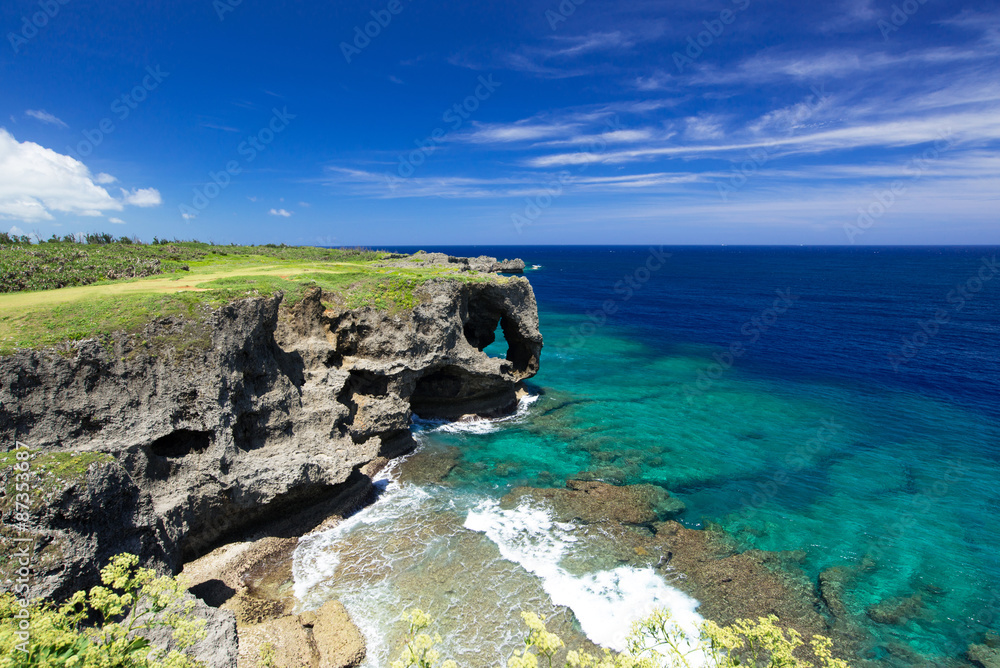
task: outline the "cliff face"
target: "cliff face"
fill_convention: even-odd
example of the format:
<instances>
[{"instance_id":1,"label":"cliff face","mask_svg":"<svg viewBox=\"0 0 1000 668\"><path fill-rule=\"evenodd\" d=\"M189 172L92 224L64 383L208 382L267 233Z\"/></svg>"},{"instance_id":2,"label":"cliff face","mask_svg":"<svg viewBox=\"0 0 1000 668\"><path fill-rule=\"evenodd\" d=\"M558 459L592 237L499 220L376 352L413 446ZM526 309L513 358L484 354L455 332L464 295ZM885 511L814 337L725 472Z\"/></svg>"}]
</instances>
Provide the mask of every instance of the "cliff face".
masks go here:
<instances>
[{"instance_id":1,"label":"cliff face","mask_svg":"<svg viewBox=\"0 0 1000 668\"><path fill-rule=\"evenodd\" d=\"M331 498L366 481L362 468L377 458L401 455L413 446L408 428L412 411L423 417L456 418L467 413L496 415L514 409L516 384L536 373L542 344L533 292L525 278L494 278L484 282L432 281L417 290L422 302L410 312L394 315L372 309L325 311L318 288L291 308L280 297L247 299L218 309L201 325L173 319L152 323L143 335L121 336L110 342L87 341L60 351L21 352L0 359L0 443L13 447L15 436L38 452L103 452L114 460L90 466L77 477L59 478L50 501L33 512L39 533L35 596L61 596L96 582L97 569L118 551L140 552L146 563L177 571L182 561L202 553L225 537L304 506ZM490 358L481 350L492 342L499 323L509 344L507 359ZM0 502L6 524L12 509Z\"/></svg>"}]
</instances>

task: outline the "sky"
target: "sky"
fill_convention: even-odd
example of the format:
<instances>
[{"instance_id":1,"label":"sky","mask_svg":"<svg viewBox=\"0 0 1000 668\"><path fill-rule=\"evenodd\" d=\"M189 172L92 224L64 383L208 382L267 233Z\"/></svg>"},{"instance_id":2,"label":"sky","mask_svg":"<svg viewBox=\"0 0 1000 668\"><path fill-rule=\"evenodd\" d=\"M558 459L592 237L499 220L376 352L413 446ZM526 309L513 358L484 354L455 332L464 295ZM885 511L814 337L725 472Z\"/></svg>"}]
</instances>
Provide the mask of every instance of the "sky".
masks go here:
<instances>
[{"instance_id":1,"label":"sky","mask_svg":"<svg viewBox=\"0 0 1000 668\"><path fill-rule=\"evenodd\" d=\"M427 2L423 0L300 3L259 0L178 0L172 1L4 0L0 19L0 230L46 237L96 231L142 238L193 238L220 243L280 243L349 246L473 244L1000 244L1000 3L933 0L835 0L819 3L761 0Z\"/></svg>"}]
</instances>

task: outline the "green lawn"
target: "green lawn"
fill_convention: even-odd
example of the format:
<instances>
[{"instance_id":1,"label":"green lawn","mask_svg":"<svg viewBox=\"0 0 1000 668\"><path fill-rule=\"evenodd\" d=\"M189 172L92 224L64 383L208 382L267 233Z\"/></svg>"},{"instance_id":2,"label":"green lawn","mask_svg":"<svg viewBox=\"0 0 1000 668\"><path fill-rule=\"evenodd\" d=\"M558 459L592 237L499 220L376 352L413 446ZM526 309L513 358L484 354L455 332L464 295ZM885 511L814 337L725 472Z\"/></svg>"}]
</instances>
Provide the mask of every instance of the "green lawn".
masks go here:
<instances>
[{"instance_id":1,"label":"green lawn","mask_svg":"<svg viewBox=\"0 0 1000 668\"><path fill-rule=\"evenodd\" d=\"M294 304L312 286L323 288L328 306L350 308L369 306L393 312L412 309L417 303L415 288L434 277L469 281L504 280L497 277L457 272L453 267L412 268L378 267L374 264L388 255L376 251L264 246L215 246L194 242L177 242L165 245L110 244L98 246L68 243L0 245L0 269L19 272L17 281L32 286L72 285L64 288L8 291L0 295L0 356L24 348L34 349L121 331L136 332L152 319L177 315L195 323L203 321L213 308L241 297L284 293L287 301ZM134 278L108 279L108 275L126 275L130 267L156 267L156 274ZM15 280L4 274L4 286L14 286Z\"/></svg>"}]
</instances>

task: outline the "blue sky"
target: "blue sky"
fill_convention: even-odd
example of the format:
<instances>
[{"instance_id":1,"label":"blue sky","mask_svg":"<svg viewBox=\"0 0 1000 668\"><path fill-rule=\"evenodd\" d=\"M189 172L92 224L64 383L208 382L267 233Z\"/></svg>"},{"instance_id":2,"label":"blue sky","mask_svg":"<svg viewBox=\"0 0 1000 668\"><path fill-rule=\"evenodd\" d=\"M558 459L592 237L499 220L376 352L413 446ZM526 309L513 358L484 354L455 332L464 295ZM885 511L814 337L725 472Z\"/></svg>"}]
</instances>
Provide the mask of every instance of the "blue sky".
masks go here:
<instances>
[{"instance_id":1,"label":"blue sky","mask_svg":"<svg viewBox=\"0 0 1000 668\"><path fill-rule=\"evenodd\" d=\"M885 244L1000 243L1000 3L990 2L839 0L823 3L752 0L621 2L593 0L428 3L422 0L310 3L222 0L128 3L79 0L6 0L0 14L0 228L48 235L85 231L236 242L278 242L335 245L634 243Z\"/></svg>"}]
</instances>

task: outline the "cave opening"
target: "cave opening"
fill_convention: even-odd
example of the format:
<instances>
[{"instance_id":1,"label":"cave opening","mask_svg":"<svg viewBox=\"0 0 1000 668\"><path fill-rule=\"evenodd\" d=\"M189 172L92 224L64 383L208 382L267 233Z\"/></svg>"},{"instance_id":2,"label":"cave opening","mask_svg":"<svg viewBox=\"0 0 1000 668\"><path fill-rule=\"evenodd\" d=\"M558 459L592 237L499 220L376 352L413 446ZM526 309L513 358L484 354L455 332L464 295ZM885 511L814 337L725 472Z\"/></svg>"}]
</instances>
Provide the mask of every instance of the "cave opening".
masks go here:
<instances>
[{"instance_id":1,"label":"cave opening","mask_svg":"<svg viewBox=\"0 0 1000 668\"><path fill-rule=\"evenodd\" d=\"M521 335L516 321L496 305L484 299L474 299L469 302L468 316L463 328L466 339L473 346L493 358L505 359L511 362L516 372L523 372L529 369L533 358L531 348Z\"/></svg>"},{"instance_id":2,"label":"cave opening","mask_svg":"<svg viewBox=\"0 0 1000 668\"><path fill-rule=\"evenodd\" d=\"M514 383L490 374L477 374L456 365L450 365L428 371L417 380L409 402L412 410L418 417L454 420L470 413L488 417L510 413L516 405L516 399Z\"/></svg>"},{"instance_id":3,"label":"cave opening","mask_svg":"<svg viewBox=\"0 0 1000 668\"><path fill-rule=\"evenodd\" d=\"M150 450L153 455L166 458L184 457L193 452L202 452L210 446L213 438L213 431L198 431L187 429L179 429L153 441L150 446Z\"/></svg>"}]
</instances>

